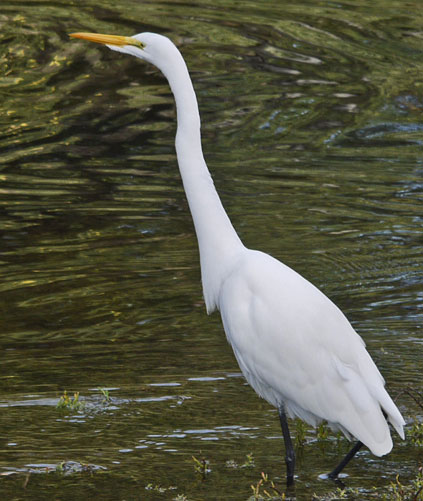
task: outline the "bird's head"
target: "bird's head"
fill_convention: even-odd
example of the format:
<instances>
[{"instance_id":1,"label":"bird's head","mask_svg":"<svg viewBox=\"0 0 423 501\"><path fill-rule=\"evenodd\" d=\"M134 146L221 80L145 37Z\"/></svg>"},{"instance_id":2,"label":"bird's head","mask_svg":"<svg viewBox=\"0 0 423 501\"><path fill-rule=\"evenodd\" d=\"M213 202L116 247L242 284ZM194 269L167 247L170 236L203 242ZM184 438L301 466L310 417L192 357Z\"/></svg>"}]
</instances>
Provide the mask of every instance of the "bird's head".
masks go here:
<instances>
[{"instance_id":1,"label":"bird's head","mask_svg":"<svg viewBox=\"0 0 423 501\"><path fill-rule=\"evenodd\" d=\"M158 34L145 32L132 36L124 36L89 33L71 33L70 37L82 39L106 45L109 48L116 51L129 54L149 62L164 71L167 64L171 62L179 52L174 44L166 37Z\"/></svg>"},{"instance_id":2,"label":"bird's head","mask_svg":"<svg viewBox=\"0 0 423 501\"><path fill-rule=\"evenodd\" d=\"M143 60L147 61L157 67L164 75L167 79L175 97L177 108L184 111L183 114L178 115L178 126L184 121L189 122L191 127L195 123L195 130L200 130L200 118L195 94L186 64L181 54L173 42L166 37L158 34L145 32L132 36L122 36L91 33L74 33L70 34L71 37L90 41L105 45L111 49L120 52L132 55Z\"/></svg>"}]
</instances>

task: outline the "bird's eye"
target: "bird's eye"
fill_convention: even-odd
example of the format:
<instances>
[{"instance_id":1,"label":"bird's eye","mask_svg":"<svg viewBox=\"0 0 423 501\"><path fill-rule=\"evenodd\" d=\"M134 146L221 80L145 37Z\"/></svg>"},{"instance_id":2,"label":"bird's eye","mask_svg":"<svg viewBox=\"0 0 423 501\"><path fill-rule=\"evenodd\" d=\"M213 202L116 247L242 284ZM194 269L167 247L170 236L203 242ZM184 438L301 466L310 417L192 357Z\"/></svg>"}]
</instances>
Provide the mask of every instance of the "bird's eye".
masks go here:
<instances>
[{"instance_id":1,"label":"bird's eye","mask_svg":"<svg viewBox=\"0 0 423 501\"><path fill-rule=\"evenodd\" d=\"M133 45L141 49L144 49L145 48L145 44L144 44L140 41L136 39L133 39L133 43L130 44Z\"/></svg>"}]
</instances>

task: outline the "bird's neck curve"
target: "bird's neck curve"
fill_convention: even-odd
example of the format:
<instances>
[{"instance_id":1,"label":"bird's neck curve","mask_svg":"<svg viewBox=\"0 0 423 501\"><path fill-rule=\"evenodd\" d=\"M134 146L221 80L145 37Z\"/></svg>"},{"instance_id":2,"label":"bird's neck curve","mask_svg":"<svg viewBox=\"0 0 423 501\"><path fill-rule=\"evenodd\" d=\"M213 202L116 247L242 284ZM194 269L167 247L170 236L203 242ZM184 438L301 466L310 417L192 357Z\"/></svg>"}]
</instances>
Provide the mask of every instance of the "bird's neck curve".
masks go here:
<instances>
[{"instance_id":1,"label":"bird's neck curve","mask_svg":"<svg viewBox=\"0 0 423 501\"><path fill-rule=\"evenodd\" d=\"M218 296L221 285L226 276L233 261L244 247L223 207L204 159L202 150L201 137L201 124L197 100L187 67L179 51L169 67L161 69L168 80L176 101L177 115L177 130L175 143L179 168L194 224L199 246L203 290L207 311L211 312L218 307Z\"/></svg>"}]
</instances>

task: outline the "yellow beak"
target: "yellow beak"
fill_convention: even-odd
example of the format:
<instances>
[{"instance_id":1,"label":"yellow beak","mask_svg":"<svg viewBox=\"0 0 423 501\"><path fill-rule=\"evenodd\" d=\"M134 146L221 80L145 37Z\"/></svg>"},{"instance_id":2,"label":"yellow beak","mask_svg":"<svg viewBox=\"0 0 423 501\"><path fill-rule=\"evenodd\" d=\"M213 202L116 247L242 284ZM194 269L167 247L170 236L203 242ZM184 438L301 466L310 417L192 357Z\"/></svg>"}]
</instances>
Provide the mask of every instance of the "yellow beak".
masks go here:
<instances>
[{"instance_id":1,"label":"yellow beak","mask_svg":"<svg viewBox=\"0 0 423 501\"><path fill-rule=\"evenodd\" d=\"M142 49L144 46L141 42L136 39L132 37L112 35L101 34L91 33L73 33L68 36L75 38L83 39L97 43L108 45L121 46L130 45L135 46Z\"/></svg>"}]
</instances>

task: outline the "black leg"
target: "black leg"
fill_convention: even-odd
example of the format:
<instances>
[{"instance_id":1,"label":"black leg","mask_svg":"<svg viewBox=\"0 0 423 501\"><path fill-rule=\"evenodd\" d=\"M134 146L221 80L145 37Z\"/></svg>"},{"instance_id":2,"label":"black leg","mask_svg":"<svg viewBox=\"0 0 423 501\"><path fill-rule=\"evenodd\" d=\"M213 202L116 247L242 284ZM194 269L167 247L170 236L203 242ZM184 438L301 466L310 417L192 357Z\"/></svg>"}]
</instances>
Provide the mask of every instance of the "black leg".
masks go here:
<instances>
[{"instance_id":1,"label":"black leg","mask_svg":"<svg viewBox=\"0 0 423 501\"><path fill-rule=\"evenodd\" d=\"M291 486L294 482L295 456L295 454L291 439L287 421L285 412L283 407L281 406L278 410L285 446L286 455L285 457L287 472L287 486Z\"/></svg>"},{"instance_id":2,"label":"black leg","mask_svg":"<svg viewBox=\"0 0 423 501\"><path fill-rule=\"evenodd\" d=\"M333 479L337 479L337 478L339 474L354 456L360 449L363 445L363 443L359 441L358 441L347 454L344 458L332 472L328 474L328 478Z\"/></svg>"}]
</instances>

